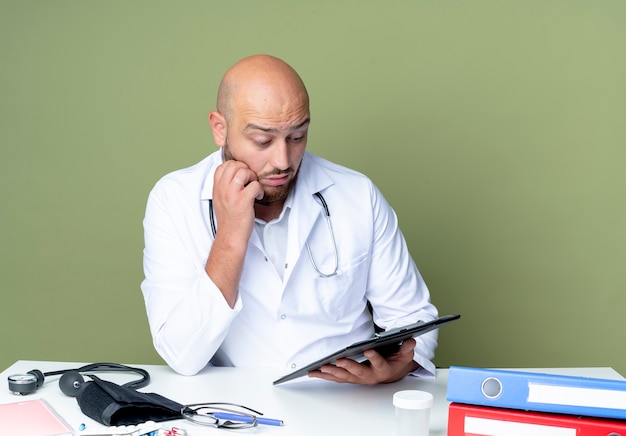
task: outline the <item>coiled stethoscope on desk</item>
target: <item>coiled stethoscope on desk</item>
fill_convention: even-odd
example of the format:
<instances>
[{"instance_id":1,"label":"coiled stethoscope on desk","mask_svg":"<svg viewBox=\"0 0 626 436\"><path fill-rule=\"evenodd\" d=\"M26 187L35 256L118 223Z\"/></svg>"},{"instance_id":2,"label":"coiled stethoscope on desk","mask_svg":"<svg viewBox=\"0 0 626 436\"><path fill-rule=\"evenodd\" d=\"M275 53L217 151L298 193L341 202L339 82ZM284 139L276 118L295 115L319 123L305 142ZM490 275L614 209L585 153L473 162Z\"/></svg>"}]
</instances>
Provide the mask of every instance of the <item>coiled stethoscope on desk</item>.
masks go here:
<instances>
[{"instance_id":1,"label":"coiled stethoscope on desk","mask_svg":"<svg viewBox=\"0 0 626 436\"><path fill-rule=\"evenodd\" d=\"M338 254L336 242L331 222L329 209L326 201L320 192L317 192L313 194L319 199L324 210L324 213L333 248L334 256L334 265L331 272L327 273L321 271L315 261L308 241L305 243L310 260L315 271L323 278L328 278L337 274L338 270ZM212 199L209 199L209 217L212 235L214 239L216 235L216 227Z\"/></svg>"}]
</instances>

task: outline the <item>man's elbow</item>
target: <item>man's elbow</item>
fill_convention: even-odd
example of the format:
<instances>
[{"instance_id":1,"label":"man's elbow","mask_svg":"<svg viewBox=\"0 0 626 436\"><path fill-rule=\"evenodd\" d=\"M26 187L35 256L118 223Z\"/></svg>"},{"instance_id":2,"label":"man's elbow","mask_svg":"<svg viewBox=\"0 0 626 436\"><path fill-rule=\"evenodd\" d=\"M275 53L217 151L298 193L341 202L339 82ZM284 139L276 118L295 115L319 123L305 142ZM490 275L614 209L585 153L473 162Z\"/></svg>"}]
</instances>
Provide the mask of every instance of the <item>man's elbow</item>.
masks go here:
<instances>
[{"instance_id":1,"label":"man's elbow","mask_svg":"<svg viewBox=\"0 0 626 436\"><path fill-rule=\"evenodd\" d=\"M186 376L192 376L198 374L208 363L198 359L198 356L190 356L189 353L179 352L174 352L165 348L162 344L157 344L155 340L155 347L158 353L168 366L178 374Z\"/></svg>"}]
</instances>

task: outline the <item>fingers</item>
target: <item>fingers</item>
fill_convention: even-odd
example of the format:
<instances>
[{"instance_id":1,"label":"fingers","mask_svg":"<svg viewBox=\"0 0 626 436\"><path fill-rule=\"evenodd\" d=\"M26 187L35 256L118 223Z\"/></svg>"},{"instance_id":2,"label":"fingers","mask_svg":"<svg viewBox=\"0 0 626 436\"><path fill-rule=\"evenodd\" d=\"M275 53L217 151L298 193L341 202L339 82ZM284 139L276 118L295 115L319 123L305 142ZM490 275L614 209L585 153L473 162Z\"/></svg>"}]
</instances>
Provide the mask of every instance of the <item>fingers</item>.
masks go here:
<instances>
[{"instance_id":1,"label":"fingers","mask_svg":"<svg viewBox=\"0 0 626 436\"><path fill-rule=\"evenodd\" d=\"M350 383L368 385L377 383L376 379L370 368L365 364L358 363L350 359L339 359L335 365L324 365L317 371L313 371L309 373L309 376L313 378L319 378L340 383Z\"/></svg>"},{"instance_id":2,"label":"fingers","mask_svg":"<svg viewBox=\"0 0 626 436\"><path fill-rule=\"evenodd\" d=\"M403 355L409 355L413 356L413 353L417 343L415 339L414 338L410 338L408 339L403 341L400 348L398 352L398 354Z\"/></svg>"},{"instance_id":3,"label":"fingers","mask_svg":"<svg viewBox=\"0 0 626 436\"><path fill-rule=\"evenodd\" d=\"M367 363L359 363L353 360L345 358L346 359L340 359L333 365L324 365L317 371L313 371L309 373L309 377L315 378L319 378L340 383L349 383L365 385L372 385L382 382L386 376L386 371L380 371L380 369L375 369Z\"/></svg>"},{"instance_id":4,"label":"fingers","mask_svg":"<svg viewBox=\"0 0 626 436\"><path fill-rule=\"evenodd\" d=\"M369 361L361 363L356 362L350 359L341 359L337 361L335 365L325 365L317 371L313 371L309 373L310 377L323 379L341 383L351 383L367 385L382 383L394 382L402 378L412 371L416 369L418 365L413 360L413 351L416 344L414 339L405 340L397 353L385 358L374 350L368 350L363 353Z\"/></svg>"},{"instance_id":5,"label":"fingers","mask_svg":"<svg viewBox=\"0 0 626 436\"><path fill-rule=\"evenodd\" d=\"M251 199L261 199L263 195L263 190L261 186L257 181L257 176L245 163L238 161L230 160L225 162L217 168L214 181L214 196L219 198L221 193L226 197L231 197L240 193L244 193L244 198Z\"/></svg>"},{"instance_id":6,"label":"fingers","mask_svg":"<svg viewBox=\"0 0 626 436\"><path fill-rule=\"evenodd\" d=\"M254 200L263 198L263 188L257 180L256 174L244 163L239 161L230 160L225 162L217 168L214 176L213 195L214 210L218 229L216 237L223 241L247 243L253 228L255 216L254 209Z\"/></svg>"},{"instance_id":7,"label":"fingers","mask_svg":"<svg viewBox=\"0 0 626 436\"><path fill-rule=\"evenodd\" d=\"M378 369L383 369L386 364L397 361L406 362L412 360L413 356L413 352L417 342L412 338L403 341L396 353L385 358L374 350L366 350L364 353L365 357L369 360L371 367Z\"/></svg>"}]
</instances>

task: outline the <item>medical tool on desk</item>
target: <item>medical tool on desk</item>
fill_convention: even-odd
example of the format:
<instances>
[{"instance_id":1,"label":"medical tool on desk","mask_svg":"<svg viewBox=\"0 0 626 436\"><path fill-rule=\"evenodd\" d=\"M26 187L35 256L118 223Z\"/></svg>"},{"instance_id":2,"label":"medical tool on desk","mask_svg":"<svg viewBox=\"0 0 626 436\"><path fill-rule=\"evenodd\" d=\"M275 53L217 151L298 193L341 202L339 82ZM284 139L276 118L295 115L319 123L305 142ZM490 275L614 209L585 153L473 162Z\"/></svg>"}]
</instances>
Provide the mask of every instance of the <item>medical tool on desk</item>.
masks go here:
<instances>
[{"instance_id":1,"label":"medical tool on desk","mask_svg":"<svg viewBox=\"0 0 626 436\"><path fill-rule=\"evenodd\" d=\"M9 390L17 395L25 395L34 392L44 384L45 376L61 375L60 387L65 394L76 398L77 403L84 415L106 427L88 428L82 424L79 434L85 436L108 435L148 436L178 436L185 433L174 432L174 428L165 434L165 427L155 423L183 418L193 423L223 429L242 429L265 425L283 426L283 421L259 416L263 413L242 405L215 402L184 405L156 393L141 392L136 390L149 384L150 376L146 370L113 363L94 363L77 368L46 372L32 370L25 374L16 374L8 377ZM132 372L142 375L139 379L120 385L97 377L93 372ZM83 374L91 380L85 382Z\"/></svg>"},{"instance_id":2,"label":"medical tool on desk","mask_svg":"<svg viewBox=\"0 0 626 436\"><path fill-rule=\"evenodd\" d=\"M310 260L315 271L323 278L328 278L336 275L338 271L338 255L337 246L331 222L329 210L328 206L324 198L320 192L316 192L314 195L319 199L324 210L324 213L332 244L334 253L334 265L331 272L325 273L321 271L315 261L308 241L305 243ZM216 235L216 227L212 199L209 199L209 215L211 230L214 239Z\"/></svg>"},{"instance_id":3,"label":"medical tool on desk","mask_svg":"<svg viewBox=\"0 0 626 436\"><path fill-rule=\"evenodd\" d=\"M214 403L201 403L185 405L181 408L181 413L185 419L194 423L206 426L225 429L242 429L254 427L258 425L284 426L284 421L257 416L264 414L248 407L231 403Z\"/></svg>"},{"instance_id":4,"label":"medical tool on desk","mask_svg":"<svg viewBox=\"0 0 626 436\"><path fill-rule=\"evenodd\" d=\"M113 363L93 363L78 368L53 371L43 373L42 371L36 369L32 370L25 374L16 374L8 376L8 386L10 391L17 395L27 395L34 392L43 385L46 377L50 376L61 375L59 382L59 386L62 392L69 396L75 397L85 381L81 373L108 372L129 372L139 374L140 378L125 384L122 386L138 389L149 384L150 378L149 373L144 369Z\"/></svg>"}]
</instances>

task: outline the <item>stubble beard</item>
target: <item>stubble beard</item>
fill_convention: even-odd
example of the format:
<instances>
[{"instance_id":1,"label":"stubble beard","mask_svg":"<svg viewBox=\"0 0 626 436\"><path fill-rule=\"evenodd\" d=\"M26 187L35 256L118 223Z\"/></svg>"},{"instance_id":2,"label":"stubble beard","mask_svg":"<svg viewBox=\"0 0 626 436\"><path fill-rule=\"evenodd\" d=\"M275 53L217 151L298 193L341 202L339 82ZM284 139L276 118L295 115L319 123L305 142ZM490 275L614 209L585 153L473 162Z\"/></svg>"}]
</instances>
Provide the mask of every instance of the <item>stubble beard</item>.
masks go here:
<instances>
[{"instance_id":1,"label":"stubble beard","mask_svg":"<svg viewBox=\"0 0 626 436\"><path fill-rule=\"evenodd\" d=\"M290 173L294 173L293 177L287 184L275 187L263 186L264 195L262 199L255 199L255 203L267 206L277 203L283 203L287 198L294 187L298 177L299 169L295 173L291 167L286 170L282 170L276 169L267 173L261 174L257 174L257 178L260 179L268 176L289 174ZM233 156L227 141L222 148L224 162L225 160L237 160Z\"/></svg>"}]
</instances>

